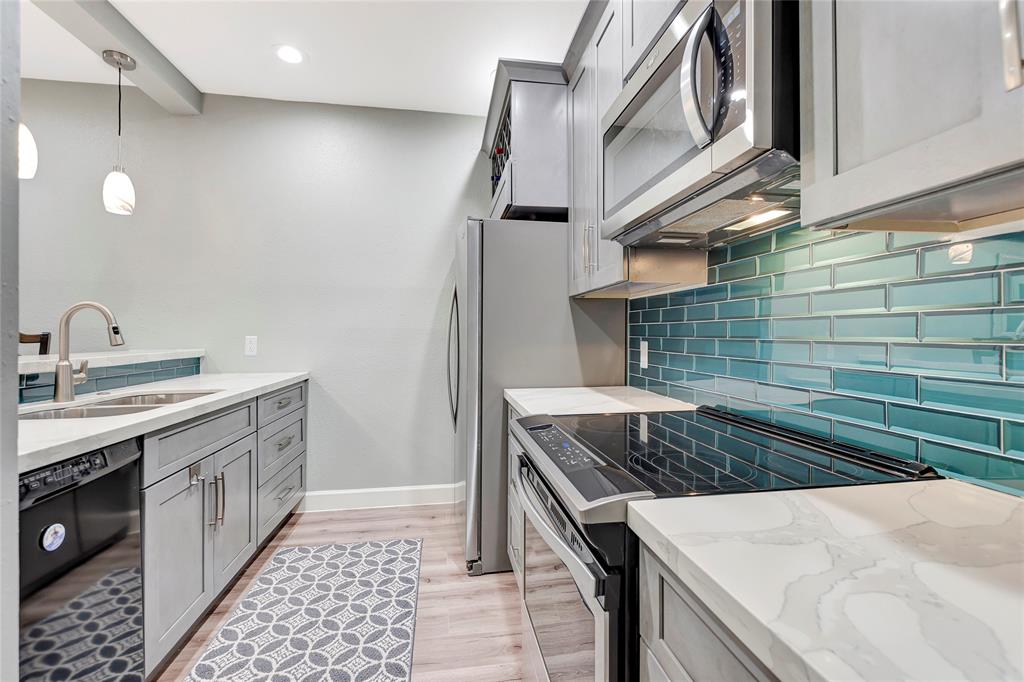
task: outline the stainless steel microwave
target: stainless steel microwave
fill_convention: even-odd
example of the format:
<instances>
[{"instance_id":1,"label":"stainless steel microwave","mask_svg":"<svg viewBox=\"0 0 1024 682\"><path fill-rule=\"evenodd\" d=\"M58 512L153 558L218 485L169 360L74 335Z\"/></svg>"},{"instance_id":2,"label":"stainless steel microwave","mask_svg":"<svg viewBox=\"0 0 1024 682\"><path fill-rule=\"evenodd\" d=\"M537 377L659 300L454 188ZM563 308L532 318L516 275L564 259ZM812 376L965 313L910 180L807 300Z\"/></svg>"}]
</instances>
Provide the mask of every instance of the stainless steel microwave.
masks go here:
<instances>
[{"instance_id":1,"label":"stainless steel microwave","mask_svg":"<svg viewBox=\"0 0 1024 682\"><path fill-rule=\"evenodd\" d=\"M798 30L797 3L780 0L689 0L682 6L602 119L601 234L629 245L681 245L698 246L795 221L799 218L798 145Z\"/></svg>"}]
</instances>

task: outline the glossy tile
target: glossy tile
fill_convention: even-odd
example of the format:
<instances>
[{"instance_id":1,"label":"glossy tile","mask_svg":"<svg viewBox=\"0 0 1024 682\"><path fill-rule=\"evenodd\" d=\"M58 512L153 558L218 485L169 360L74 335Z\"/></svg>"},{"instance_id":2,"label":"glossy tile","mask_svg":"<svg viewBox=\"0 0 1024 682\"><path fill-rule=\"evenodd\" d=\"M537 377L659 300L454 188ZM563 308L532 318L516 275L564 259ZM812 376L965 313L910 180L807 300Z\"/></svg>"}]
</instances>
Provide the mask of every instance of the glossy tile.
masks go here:
<instances>
[{"instance_id":1,"label":"glossy tile","mask_svg":"<svg viewBox=\"0 0 1024 682\"><path fill-rule=\"evenodd\" d=\"M690 354L709 355L715 355L716 351L716 341L713 339L702 339L690 339L686 340L686 352Z\"/></svg>"},{"instance_id":2,"label":"glossy tile","mask_svg":"<svg viewBox=\"0 0 1024 682\"><path fill-rule=\"evenodd\" d=\"M1017 457L1024 457L1024 423L1018 422L1004 421L1004 453ZM1018 413L1017 418L1024 419L1024 413Z\"/></svg>"},{"instance_id":3,"label":"glossy tile","mask_svg":"<svg viewBox=\"0 0 1024 682\"><path fill-rule=\"evenodd\" d=\"M799 365L792 365L776 363L773 366L773 382L779 384L824 390L830 390L832 386L832 370L825 367L819 367Z\"/></svg>"},{"instance_id":4,"label":"glossy tile","mask_svg":"<svg viewBox=\"0 0 1024 682\"><path fill-rule=\"evenodd\" d=\"M926 441L921 441L921 457L922 461L945 473L957 474L981 481L991 483L999 489L1015 494L1021 494L1021 488L1024 481L1024 461L979 452L962 448Z\"/></svg>"},{"instance_id":5,"label":"glossy tile","mask_svg":"<svg viewBox=\"0 0 1024 682\"><path fill-rule=\"evenodd\" d=\"M795 363L810 362L811 352L811 344L807 342L777 341L762 341L759 346L759 352L758 357L763 360L770 360ZM1024 371L1024 365L1021 370Z\"/></svg>"},{"instance_id":6,"label":"glossy tile","mask_svg":"<svg viewBox=\"0 0 1024 682\"><path fill-rule=\"evenodd\" d=\"M810 401L810 391L763 384L757 384L756 397L760 402L805 411L809 409Z\"/></svg>"},{"instance_id":7,"label":"glossy tile","mask_svg":"<svg viewBox=\"0 0 1024 682\"><path fill-rule=\"evenodd\" d=\"M669 325L669 337L691 337L695 335L695 325L692 323L673 323ZM665 339L661 342L664 344L668 339Z\"/></svg>"},{"instance_id":8,"label":"glossy tile","mask_svg":"<svg viewBox=\"0 0 1024 682\"><path fill-rule=\"evenodd\" d=\"M891 430L958 445L998 451L1000 444L1000 422L995 419L947 411L943 412L893 403L889 405L889 426Z\"/></svg>"},{"instance_id":9,"label":"glossy tile","mask_svg":"<svg viewBox=\"0 0 1024 682\"><path fill-rule=\"evenodd\" d=\"M788 296L780 296L758 299L758 315L762 317L779 317L808 315L810 311L810 299L808 293Z\"/></svg>"},{"instance_id":10,"label":"glossy tile","mask_svg":"<svg viewBox=\"0 0 1024 682\"><path fill-rule=\"evenodd\" d=\"M826 339L831 336L831 319L827 317L805 317L801 318L783 318L773 320L773 332L775 339Z\"/></svg>"},{"instance_id":11,"label":"glossy tile","mask_svg":"<svg viewBox=\"0 0 1024 682\"><path fill-rule=\"evenodd\" d=\"M1024 232L992 238L926 248L922 250L921 274L925 276L1006 268L1024 263Z\"/></svg>"},{"instance_id":12,"label":"glossy tile","mask_svg":"<svg viewBox=\"0 0 1024 682\"><path fill-rule=\"evenodd\" d=\"M917 389L918 378L915 376L891 373L862 371L836 368L833 375L833 390L837 392L885 400L908 401L917 401Z\"/></svg>"},{"instance_id":13,"label":"glossy tile","mask_svg":"<svg viewBox=\"0 0 1024 682\"><path fill-rule=\"evenodd\" d=\"M834 290L811 293L811 309L814 314L820 314L842 312L863 312L884 311L886 307L886 288L882 286Z\"/></svg>"},{"instance_id":14,"label":"glossy tile","mask_svg":"<svg viewBox=\"0 0 1024 682\"><path fill-rule=\"evenodd\" d=\"M759 272L763 274L771 274L790 271L809 266L810 262L810 246L804 246L797 248L773 253L761 256L757 259Z\"/></svg>"},{"instance_id":15,"label":"glossy tile","mask_svg":"<svg viewBox=\"0 0 1024 682\"><path fill-rule=\"evenodd\" d=\"M765 276L734 282L730 284L730 298L736 299L749 297L764 296L772 293L772 277Z\"/></svg>"},{"instance_id":16,"label":"glossy tile","mask_svg":"<svg viewBox=\"0 0 1024 682\"><path fill-rule=\"evenodd\" d=\"M660 312L660 321L665 322L681 322L685 320L686 308L684 307L668 307L655 312ZM653 311L644 311L648 313Z\"/></svg>"},{"instance_id":17,"label":"glossy tile","mask_svg":"<svg viewBox=\"0 0 1024 682\"><path fill-rule=\"evenodd\" d=\"M686 308L686 321L705 320L710 320L714 319L716 312L716 305L708 303L710 304L693 305Z\"/></svg>"},{"instance_id":18,"label":"glossy tile","mask_svg":"<svg viewBox=\"0 0 1024 682\"><path fill-rule=\"evenodd\" d=\"M728 361L724 358L701 356L696 356L694 362L694 367L695 371L707 374L714 374L727 375Z\"/></svg>"},{"instance_id":19,"label":"glossy tile","mask_svg":"<svg viewBox=\"0 0 1024 682\"><path fill-rule=\"evenodd\" d=\"M918 440L914 438L838 421L834 424L834 436L836 440L858 446L870 450L913 460L917 458Z\"/></svg>"},{"instance_id":20,"label":"glossy tile","mask_svg":"<svg viewBox=\"0 0 1024 682\"><path fill-rule=\"evenodd\" d=\"M889 233L889 249L893 251L926 245L941 241L950 237L949 233L900 232Z\"/></svg>"},{"instance_id":21,"label":"glossy tile","mask_svg":"<svg viewBox=\"0 0 1024 682\"><path fill-rule=\"evenodd\" d=\"M893 370L944 376L954 376L1002 379L1002 351L996 346L972 346L960 345L956 346L905 344L892 344L889 368Z\"/></svg>"},{"instance_id":22,"label":"glossy tile","mask_svg":"<svg viewBox=\"0 0 1024 682\"><path fill-rule=\"evenodd\" d=\"M749 258L741 261L732 262L718 266L718 281L723 282L752 277L757 274L757 262L754 258Z\"/></svg>"},{"instance_id":23,"label":"glossy tile","mask_svg":"<svg viewBox=\"0 0 1024 682\"><path fill-rule=\"evenodd\" d=\"M1004 308L962 312L937 312L923 313L921 323L921 340L926 341L965 341L969 342L1024 343L1024 308Z\"/></svg>"},{"instance_id":24,"label":"glossy tile","mask_svg":"<svg viewBox=\"0 0 1024 682\"><path fill-rule=\"evenodd\" d=\"M769 337L770 327L771 323L767 320L756 319L758 320L736 320L728 322L728 333L730 338L750 338L763 339Z\"/></svg>"},{"instance_id":25,"label":"glossy tile","mask_svg":"<svg viewBox=\"0 0 1024 682\"><path fill-rule=\"evenodd\" d=\"M731 246L729 252L729 257L732 262L766 253L772 250L774 236L770 233L763 236L753 238L738 242Z\"/></svg>"},{"instance_id":26,"label":"glossy tile","mask_svg":"<svg viewBox=\"0 0 1024 682\"><path fill-rule=\"evenodd\" d=\"M832 278L832 267L827 267L804 270L800 270L773 275L773 292L788 292L811 291L830 288Z\"/></svg>"},{"instance_id":27,"label":"glossy tile","mask_svg":"<svg viewBox=\"0 0 1024 682\"><path fill-rule=\"evenodd\" d=\"M827 438L831 438L833 424L831 420L786 410L774 409L772 413L772 422L780 426L789 428Z\"/></svg>"},{"instance_id":28,"label":"glossy tile","mask_svg":"<svg viewBox=\"0 0 1024 682\"><path fill-rule=\"evenodd\" d=\"M922 405L980 414L1019 419L1024 419L1024 385L995 382L978 382L927 377L922 377L920 381L921 390L920 401Z\"/></svg>"},{"instance_id":29,"label":"glossy tile","mask_svg":"<svg viewBox=\"0 0 1024 682\"><path fill-rule=\"evenodd\" d=\"M817 231L806 228L795 226L775 232L775 250L783 250L795 246L822 240L831 237L832 233L828 231Z\"/></svg>"},{"instance_id":30,"label":"glossy tile","mask_svg":"<svg viewBox=\"0 0 1024 682\"><path fill-rule=\"evenodd\" d=\"M757 342L750 340L723 340L718 340L717 350L717 354L724 357L752 359L757 358Z\"/></svg>"},{"instance_id":31,"label":"glossy tile","mask_svg":"<svg viewBox=\"0 0 1024 682\"><path fill-rule=\"evenodd\" d=\"M757 300L751 298L719 303L717 305L717 311L716 315L718 319L751 318L756 316L757 312Z\"/></svg>"},{"instance_id":32,"label":"glossy tile","mask_svg":"<svg viewBox=\"0 0 1024 682\"><path fill-rule=\"evenodd\" d=\"M718 377L716 381L717 392L730 396L745 398L752 400L755 398L756 384L743 380L724 377Z\"/></svg>"},{"instance_id":33,"label":"glossy tile","mask_svg":"<svg viewBox=\"0 0 1024 682\"><path fill-rule=\"evenodd\" d=\"M817 243L812 246L812 264L818 265L885 253L886 249L886 232L865 232Z\"/></svg>"},{"instance_id":34,"label":"glossy tile","mask_svg":"<svg viewBox=\"0 0 1024 682\"><path fill-rule=\"evenodd\" d=\"M1024 348L1006 348L1006 378L1009 380L1019 380L1024 381Z\"/></svg>"},{"instance_id":35,"label":"glossy tile","mask_svg":"<svg viewBox=\"0 0 1024 682\"><path fill-rule=\"evenodd\" d=\"M812 360L816 364L822 364L838 366L876 368L885 368L887 355L885 344L871 343L836 343L818 342L813 345Z\"/></svg>"},{"instance_id":36,"label":"glossy tile","mask_svg":"<svg viewBox=\"0 0 1024 682\"><path fill-rule=\"evenodd\" d=\"M1000 295L999 274L993 273L967 277L929 279L909 282L903 282L889 285L891 310L923 310L991 306L998 305Z\"/></svg>"},{"instance_id":37,"label":"glossy tile","mask_svg":"<svg viewBox=\"0 0 1024 682\"><path fill-rule=\"evenodd\" d=\"M694 302L698 304L720 301L728 298L729 294L729 289L727 284L719 284L717 285L700 288L693 290L694 298Z\"/></svg>"},{"instance_id":38,"label":"glossy tile","mask_svg":"<svg viewBox=\"0 0 1024 682\"><path fill-rule=\"evenodd\" d=\"M728 374L735 378L745 379L749 381L760 381L765 382L769 381L771 374L771 364L752 360L733 359L728 360Z\"/></svg>"},{"instance_id":39,"label":"glossy tile","mask_svg":"<svg viewBox=\"0 0 1024 682\"><path fill-rule=\"evenodd\" d=\"M706 337L723 338L728 336L728 324L724 321L711 321L707 322L699 322L694 324L694 335L700 337Z\"/></svg>"},{"instance_id":40,"label":"glossy tile","mask_svg":"<svg viewBox=\"0 0 1024 682\"><path fill-rule=\"evenodd\" d=\"M856 285L861 285L900 280L908 280L917 277L917 255L915 251L897 254L889 255L848 263L839 263L834 266L835 280L835 286Z\"/></svg>"},{"instance_id":41,"label":"glossy tile","mask_svg":"<svg viewBox=\"0 0 1024 682\"><path fill-rule=\"evenodd\" d=\"M684 306L689 305L694 303L694 290L690 290L680 291L669 294L669 306L671 307Z\"/></svg>"},{"instance_id":42,"label":"glossy tile","mask_svg":"<svg viewBox=\"0 0 1024 682\"><path fill-rule=\"evenodd\" d=\"M1017 271L1006 272L1003 274L1004 280L1004 304L1011 305L1024 304L1024 270L1015 270Z\"/></svg>"},{"instance_id":43,"label":"glossy tile","mask_svg":"<svg viewBox=\"0 0 1024 682\"><path fill-rule=\"evenodd\" d=\"M838 315L833 318L833 335L835 339L856 340L876 340L897 341L916 340L918 331L918 316L913 312L903 314L851 315Z\"/></svg>"},{"instance_id":44,"label":"glossy tile","mask_svg":"<svg viewBox=\"0 0 1024 682\"><path fill-rule=\"evenodd\" d=\"M862 422L885 426L886 403L821 393L812 393L812 399L811 408L813 412L858 422Z\"/></svg>"}]
</instances>

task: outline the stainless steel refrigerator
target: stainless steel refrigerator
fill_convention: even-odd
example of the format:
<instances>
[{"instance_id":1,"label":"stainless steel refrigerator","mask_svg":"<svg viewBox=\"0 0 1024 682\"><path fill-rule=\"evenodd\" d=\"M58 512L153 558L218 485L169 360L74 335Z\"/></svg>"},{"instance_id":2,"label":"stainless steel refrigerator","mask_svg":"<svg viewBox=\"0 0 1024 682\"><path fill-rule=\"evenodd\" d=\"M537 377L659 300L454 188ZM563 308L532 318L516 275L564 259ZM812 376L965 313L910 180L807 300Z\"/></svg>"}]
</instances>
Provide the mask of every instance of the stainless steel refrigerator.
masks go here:
<instances>
[{"instance_id":1,"label":"stainless steel refrigerator","mask_svg":"<svg viewBox=\"0 0 1024 682\"><path fill-rule=\"evenodd\" d=\"M569 228L566 223L470 219L456 231L456 283L450 310L448 364L450 406L455 432L454 480L465 485L456 507L465 520L465 557L470 574L511 570L506 551L507 425L503 395L504 388L621 385L625 379L626 307L622 300L570 300L569 295Z\"/></svg>"}]
</instances>

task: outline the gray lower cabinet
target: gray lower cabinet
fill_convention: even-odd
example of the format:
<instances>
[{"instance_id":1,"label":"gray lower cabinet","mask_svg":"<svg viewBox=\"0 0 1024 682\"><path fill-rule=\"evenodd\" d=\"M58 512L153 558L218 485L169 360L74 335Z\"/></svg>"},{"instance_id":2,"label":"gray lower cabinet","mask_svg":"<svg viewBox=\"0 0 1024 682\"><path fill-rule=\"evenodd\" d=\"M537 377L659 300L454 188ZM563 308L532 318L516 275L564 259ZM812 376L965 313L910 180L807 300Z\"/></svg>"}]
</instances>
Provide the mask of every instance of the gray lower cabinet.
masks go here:
<instances>
[{"instance_id":1,"label":"gray lower cabinet","mask_svg":"<svg viewBox=\"0 0 1024 682\"><path fill-rule=\"evenodd\" d=\"M731 682L773 681L777 679L718 619L686 586L654 556L645 545L640 549L640 631L642 643L641 658L641 679L704 682L727 680Z\"/></svg>"},{"instance_id":2,"label":"gray lower cabinet","mask_svg":"<svg viewBox=\"0 0 1024 682\"><path fill-rule=\"evenodd\" d=\"M290 461L281 471L259 487L258 494L258 541L261 545L303 497L306 487L306 458L304 452Z\"/></svg>"},{"instance_id":3,"label":"gray lower cabinet","mask_svg":"<svg viewBox=\"0 0 1024 682\"><path fill-rule=\"evenodd\" d=\"M299 409L259 430L258 461L258 471L257 476L259 485L263 485L286 466L299 453L306 450L306 409Z\"/></svg>"},{"instance_id":4,"label":"gray lower cabinet","mask_svg":"<svg viewBox=\"0 0 1024 682\"><path fill-rule=\"evenodd\" d=\"M214 517L214 492L210 484L216 475L214 457L208 457L142 490L142 520L144 591L144 627L146 674L152 671L205 611L215 596L213 528L209 523Z\"/></svg>"},{"instance_id":5,"label":"gray lower cabinet","mask_svg":"<svg viewBox=\"0 0 1024 682\"><path fill-rule=\"evenodd\" d=\"M214 585L218 592L229 583L253 555L257 546L257 510L256 479L257 439L254 433L218 452L213 456L215 461L216 513L213 540Z\"/></svg>"}]
</instances>

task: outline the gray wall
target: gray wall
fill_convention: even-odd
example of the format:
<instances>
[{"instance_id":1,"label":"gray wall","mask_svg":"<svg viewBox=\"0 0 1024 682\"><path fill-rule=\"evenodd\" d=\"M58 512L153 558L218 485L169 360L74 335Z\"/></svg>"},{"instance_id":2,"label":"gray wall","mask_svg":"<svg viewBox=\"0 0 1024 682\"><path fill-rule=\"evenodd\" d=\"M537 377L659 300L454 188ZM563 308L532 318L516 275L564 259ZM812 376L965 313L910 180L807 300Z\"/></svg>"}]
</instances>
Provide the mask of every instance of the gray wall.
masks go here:
<instances>
[{"instance_id":1,"label":"gray wall","mask_svg":"<svg viewBox=\"0 0 1024 682\"><path fill-rule=\"evenodd\" d=\"M456 224L469 214L482 215L488 203L486 162L478 152L483 118L417 112L208 96L202 117L172 117L132 87L125 90L126 163L139 197L134 217L114 216L103 211L100 189L113 160L116 90L108 86L28 81L23 86L23 117L39 144L40 163L37 178L21 183L21 327L26 330L55 330L60 311L75 300L94 299L108 304L117 315L130 348L202 347L207 350L206 372L311 370L310 489L319 490L444 483L452 480L452 438L445 383L446 336ZM73 351L106 348L101 319L85 312L74 323ZM243 357L243 336L259 336L259 357Z\"/></svg>"}]
</instances>

